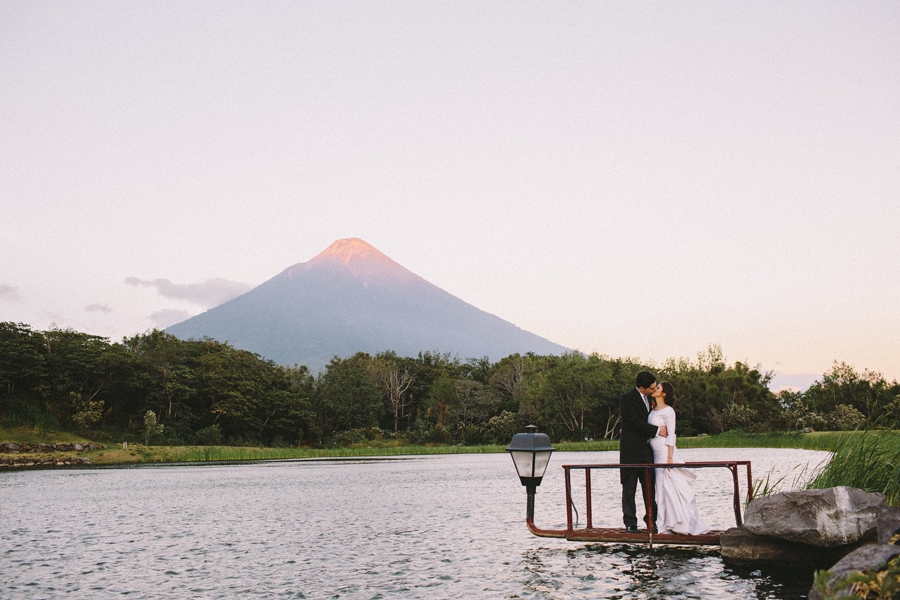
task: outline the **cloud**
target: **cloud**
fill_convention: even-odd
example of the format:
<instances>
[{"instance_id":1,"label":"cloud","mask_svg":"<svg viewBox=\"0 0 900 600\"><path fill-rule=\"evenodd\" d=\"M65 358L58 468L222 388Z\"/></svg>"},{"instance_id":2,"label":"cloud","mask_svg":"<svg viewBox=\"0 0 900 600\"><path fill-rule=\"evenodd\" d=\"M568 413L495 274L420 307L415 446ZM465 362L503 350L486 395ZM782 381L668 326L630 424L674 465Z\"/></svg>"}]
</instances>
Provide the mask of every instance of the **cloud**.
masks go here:
<instances>
[{"instance_id":1,"label":"cloud","mask_svg":"<svg viewBox=\"0 0 900 600\"><path fill-rule=\"evenodd\" d=\"M96 312L111 313L112 309L108 305L104 304L95 303L85 307L85 311L90 312Z\"/></svg>"},{"instance_id":2,"label":"cloud","mask_svg":"<svg viewBox=\"0 0 900 600\"><path fill-rule=\"evenodd\" d=\"M184 300L210 309L251 290L254 286L244 283L231 281L220 278L211 278L202 283L182 284L176 284L167 279L144 280L134 277L127 277L124 283L134 286L155 287L160 295L172 299Z\"/></svg>"},{"instance_id":3,"label":"cloud","mask_svg":"<svg viewBox=\"0 0 900 600\"><path fill-rule=\"evenodd\" d=\"M150 314L150 318L158 329L165 329L165 328L190 318L191 314L187 311L172 309L164 309Z\"/></svg>"},{"instance_id":4,"label":"cloud","mask_svg":"<svg viewBox=\"0 0 900 600\"><path fill-rule=\"evenodd\" d=\"M16 288L10 285L6 284L0 284L0 300L4 300L12 302L17 302L21 301L21 297L18 292Z\"/></svg>"}]
</instances>

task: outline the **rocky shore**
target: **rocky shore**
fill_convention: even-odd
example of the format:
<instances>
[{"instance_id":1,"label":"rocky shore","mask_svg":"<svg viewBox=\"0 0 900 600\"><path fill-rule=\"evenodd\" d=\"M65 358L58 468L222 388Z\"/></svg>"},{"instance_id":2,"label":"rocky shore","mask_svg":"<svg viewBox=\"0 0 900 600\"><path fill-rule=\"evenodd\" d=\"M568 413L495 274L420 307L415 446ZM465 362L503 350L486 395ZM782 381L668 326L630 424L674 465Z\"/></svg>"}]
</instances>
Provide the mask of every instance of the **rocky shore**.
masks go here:
<instances>
[{"instance_id":1,"label":"rocky shore","mask_svg":"<svg viewBox=\"0 0 900 600\"><path fill-rule=\"evenodd\" d=\"M809 594L810 600L838 597L849 590L848 575L866 573L881 585L888 579L895 579L896 568L888 564L900 554L900 508L888 506L884 495L847 487L836 487L823 490L811 490L780 493L752 500L747 508L743 527L728 530L721 537L722 558L726 563L741 565L751 564L826 568L829 573L824 592L814 585Z\"/></svg>"},{"instance_id":2,"label":"rocky shore","mask_svg":"<svg viewBox=\"0 0 900 600\"><path fill-rule=\"evenodd\" d=\"M90 459L86 457L80 457L68 455L60 456L30 456L36 454L58 454L105 448L105 445L70 443L49 444L41 443L23 443L9 442L0 444L0 454L28 454L29 456L0 456L0 468L7 467L27 467L89 465Z\"/></svg>"},{"instance_id":3,"label":"rocky shore","mask_svg":"<svg viewBox=\"0 0 900 600\"><path fill-rule=\"evenodd\" d=\"M0 468L9 467L25 467L48 466L61 466L84 465L89 464L90 459L86 457L79 457L66 456L62 457L0 457Z\"/></svg>"},{"instance_id":4,"label":"rocky shore","mask_svg":"<svg viewBox=\"0 0 900 600\"><path fill-rule=\"evenodd\" d=\"M93 450L107 447L104 445L69 443L52 444L36 443L32 444L26 443L8 442L6 443L0 443L0 453L46 453L69 452L79 452L87 450Z\"/></svg>"}]
</instances>

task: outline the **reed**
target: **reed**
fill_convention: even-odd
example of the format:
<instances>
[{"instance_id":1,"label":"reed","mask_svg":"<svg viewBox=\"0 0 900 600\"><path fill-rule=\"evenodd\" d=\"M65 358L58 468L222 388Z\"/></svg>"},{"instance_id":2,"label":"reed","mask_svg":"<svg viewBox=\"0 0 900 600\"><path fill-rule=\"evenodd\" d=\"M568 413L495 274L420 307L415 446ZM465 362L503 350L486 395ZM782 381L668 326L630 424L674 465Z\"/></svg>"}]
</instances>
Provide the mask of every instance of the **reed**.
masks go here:
<instances>
[{"instance_id":1,"label":"reed","mask_svg":"<svg viewBox=\"0 0 900 600\"><path fill-rule=\"evenodd\" d=\"M889 504L893 506L900 506L900 431L861 431L844 437L833 451L834 455L830 461L810 478L806 485L806 489L822 489L839 486L855 487L870 492L878 492L885 495Z\"/></svg>"}]
</instances>

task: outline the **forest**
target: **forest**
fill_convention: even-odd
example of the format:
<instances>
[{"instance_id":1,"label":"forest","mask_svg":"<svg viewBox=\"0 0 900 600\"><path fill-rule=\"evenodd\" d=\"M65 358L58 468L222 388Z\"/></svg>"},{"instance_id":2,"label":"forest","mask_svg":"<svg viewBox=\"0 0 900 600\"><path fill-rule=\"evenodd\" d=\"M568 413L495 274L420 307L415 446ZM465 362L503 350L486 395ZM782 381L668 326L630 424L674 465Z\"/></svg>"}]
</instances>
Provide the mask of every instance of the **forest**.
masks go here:
<instances>
[{"instance_id":1,"label":"forest","mask_svg":"<svg viewBox=\"0 0 900 600\"><path fill-rule=\"evenodd\" d=\"M285 366L212 339L181 340L157 329L114 343L105 338L67 329L35 330L23 323L0 322L0 420L44 432L73 431L96 440L125 441L156 445L218 445L321 448L353 445L376 439L395 439L413 445L458 445L505 444L526 424L535 424L555 441L617 438L620 422L618 403L621 394L633 386L636 372L646 369L675 385L679 437L730 431L759 432L810 430L896 429L900 423L900 384L867 369L861 372L839 361L804 393L769 390L772 373L739 361L727 365L721 347L713 343L694 358L671 358L660 364L643 364L637 359L573 352L557 356L511 354L494 363L487 357L462 359L434 350L424 350L415 357L402 357L390 351L333 358L323 371L314 375L304 365Z\"/></svg>"}]
</instances>

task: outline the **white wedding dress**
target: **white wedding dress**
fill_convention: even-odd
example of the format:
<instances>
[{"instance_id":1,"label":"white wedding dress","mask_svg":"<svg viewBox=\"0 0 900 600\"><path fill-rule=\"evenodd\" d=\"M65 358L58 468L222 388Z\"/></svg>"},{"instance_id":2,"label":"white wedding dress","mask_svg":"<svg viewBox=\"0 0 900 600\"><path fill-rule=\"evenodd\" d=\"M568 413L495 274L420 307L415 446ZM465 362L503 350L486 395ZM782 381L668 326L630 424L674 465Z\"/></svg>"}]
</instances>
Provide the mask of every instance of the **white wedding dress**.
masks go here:
<instances>
[{"instance_id":1,"label":"white wedding dress","mask_svg":"<svg viewBox=\"0 0 900 600\"><path fill-rule=\"evenodd\" d=\"M696 535L708 533L710 528L699 518L695 498L690 485L696 478L695 474L687 468L657 468L655 485L657 509L656 525L659 533L673 533ZM655 463L668 463L668 446L675 446L676 417L672 407L666 406L659 410L652 410L648 417L648 423L659 426L666 425L668 437L657 436L651 440ZM683 463L676 447L673 454L673 463Z\"/></svg>"}]
</instances>

